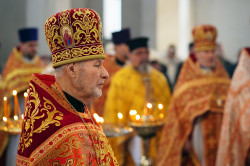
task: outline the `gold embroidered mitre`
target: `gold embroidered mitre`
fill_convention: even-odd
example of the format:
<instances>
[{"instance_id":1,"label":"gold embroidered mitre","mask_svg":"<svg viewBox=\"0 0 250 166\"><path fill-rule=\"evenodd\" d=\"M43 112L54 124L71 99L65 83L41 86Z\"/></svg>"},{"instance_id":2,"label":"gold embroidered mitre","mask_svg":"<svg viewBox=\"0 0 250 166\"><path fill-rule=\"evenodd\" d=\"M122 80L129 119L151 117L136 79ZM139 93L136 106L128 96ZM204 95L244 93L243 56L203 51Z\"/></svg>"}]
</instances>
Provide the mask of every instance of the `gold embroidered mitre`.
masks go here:
<instances>
[{"instance_id":1,"label":"gold embroidered mitre","mask_svg":"<svg viewBox=\"0 0 250 166\"><path fill-rule=\"evenodd\" d=\"M83 8L78 8L76 9L71 9L60 12L53 15L45 21L45 34L47 42L52 54L53 66L55 68L65 64L80 61L99 58L105 58L104 51L102 43L102 25L100 17L97 12L91 9Z\"/></svg>"},{"instance_id":2,"label":"gold embroidered mitre","mask_svg":"<svg viewBox=\"0 0 250 166\"><path fill-rule=\"evenodd\" d=\"M194 42L194 50L197 51L208 50L212 50L216 48L216 43L217 31L215 27L211 25L200 25L198 26L197 26L192 30L192 34Z\"/></svg>"}]
</instances>

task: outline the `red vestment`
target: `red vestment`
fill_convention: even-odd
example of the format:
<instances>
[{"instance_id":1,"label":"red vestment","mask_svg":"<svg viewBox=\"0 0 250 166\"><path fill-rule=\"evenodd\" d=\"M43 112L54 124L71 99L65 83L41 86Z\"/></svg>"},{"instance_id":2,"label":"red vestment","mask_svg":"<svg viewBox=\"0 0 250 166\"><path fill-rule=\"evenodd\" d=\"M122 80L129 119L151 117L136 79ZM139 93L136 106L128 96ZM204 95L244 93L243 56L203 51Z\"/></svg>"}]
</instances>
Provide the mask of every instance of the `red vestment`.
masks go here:
<instances>
[{"instance_id":1,"label":"red vestment","mask_svg":"<svg viewBox=\"0 0 250 166\"><path fill-rule=\"evenodd\" d=\"M221 132L219 145L216 163L217 166L244 166L246 163L247 153L249 153L250 145L250 48L246 48L242 50L242 51L238 65L233 76L226 102L223 119Z\"/></svg>"},{"instance_id":2,"label":"red vestment","mask_svg":"<svg viewBox=\"0 0 250 166\"><path fill-rule=\"evenodd\" d=\"M176 84L166 120L166 123L162 131L158 154L158 166L180 166L182 161L182 154L184 145L192 131L194 120L199 117L202 117L201 125L202 131L204 153L205 165L207 166L211 166L215 164L216 155L219 136L225 100L230 82L229 76L224 69L221 64L217 61L216 69L211 74L203 74L198 62L191 55L183 65L182 69ZM193 165L199 165L199 163L194 155L190 156Z\"/></svg>"},{"instance_id":3,"label":"red vestment","mask_svg":"<svg viewBox=\"0 0 250 166\"><path fill-rule=\"evenodd\" d=\"M18 150L17 165L86 165L118 165L108 141L101 128L90 114L86 113L89 111L85 106L85 113L77 113L70 105L67 101L60 86L55 81L55 76L34 74L30 82L28 101L25 108L25 115Z\"/></svg>"}]
</instances>

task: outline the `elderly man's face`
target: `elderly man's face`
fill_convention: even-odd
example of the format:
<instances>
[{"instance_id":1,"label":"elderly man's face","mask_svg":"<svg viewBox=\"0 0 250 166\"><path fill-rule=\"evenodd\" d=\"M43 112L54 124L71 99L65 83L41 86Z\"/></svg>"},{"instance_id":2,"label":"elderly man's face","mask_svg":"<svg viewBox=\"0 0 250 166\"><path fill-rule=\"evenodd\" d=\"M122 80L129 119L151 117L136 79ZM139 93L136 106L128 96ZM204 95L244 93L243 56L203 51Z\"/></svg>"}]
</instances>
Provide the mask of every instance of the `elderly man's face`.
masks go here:
<instances>
[{"instance_id":1,"label":"elderly man's face","mask_svg":"<svg viewBox=\"0 0 250 166\"><path fill-rule=\"evenodd\" d=\"M149 62L149 52L147 48L145 47L135 48L130 54L129 57L134 68L138 69L139 70L143 69L142 70L148 66Z\"/></svg>"},{"instance_id":2,"label":"elderly man's face","mask_svg":"<svg viewBox=\"0 0 250 166\"><path fill-rule=\"evenodd\" d=\"M196 52L196 56L198 60L198 61L201 65L206 67L209 68L215 67L216 63L216 57L215 50L207 50L205 51L200 51Z\"/></svg>"},{"instance_id":3,"label":"elderly man's face","mask_svg":"<svg viewBox=\"0 0 250 166\"><path fill-rule=\"evenodd\" d=\"M22 52L24 56L30 59L35 58L33 57L37 54L38 48L38 42L36 41L30 41L22 43L20 45Z\"/></svg>"},{"instance_id":4,"label":"elderly man's face","mask_svg":"<svg viewBox=\"0 0 250 166\"><path fill-rule=\"evenodd\" d=\"M103 65L104 60L102 59L93 59L95 60L90 60L84 61L80 63L77 63L76 77L74 80L74 85L77 89L79 93L79 96L86 98L93 98L100 97L102 94L102 89L105 79L109 77L109 75Z\"/></svg>"}]
</instances>

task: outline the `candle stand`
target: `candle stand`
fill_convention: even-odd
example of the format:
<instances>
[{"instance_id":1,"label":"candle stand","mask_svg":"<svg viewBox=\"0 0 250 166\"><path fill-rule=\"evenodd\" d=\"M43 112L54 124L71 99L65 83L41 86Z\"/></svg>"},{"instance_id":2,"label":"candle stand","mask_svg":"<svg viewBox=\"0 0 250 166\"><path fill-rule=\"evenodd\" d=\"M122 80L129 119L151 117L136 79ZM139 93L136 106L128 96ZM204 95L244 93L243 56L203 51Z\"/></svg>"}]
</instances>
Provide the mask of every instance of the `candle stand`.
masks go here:
<instances>
[{"instance_id":1,"label":"candle stand","mask_svg":"<svg viewBox=\"0 0 250 166\"><path fill-rule=\"evenodd\" d=\"M141 123L135 122L131 122L130 125L135 131L137 135L138 135L142 138L143 142L143 153L141 157L140 164L142 166L152 166L153 164L153 163L149 156L150 148L150 141L155 135L156 137L156 133L161 130L164 124L162 121L148 121Z\"/></svg>"}]
</instances>

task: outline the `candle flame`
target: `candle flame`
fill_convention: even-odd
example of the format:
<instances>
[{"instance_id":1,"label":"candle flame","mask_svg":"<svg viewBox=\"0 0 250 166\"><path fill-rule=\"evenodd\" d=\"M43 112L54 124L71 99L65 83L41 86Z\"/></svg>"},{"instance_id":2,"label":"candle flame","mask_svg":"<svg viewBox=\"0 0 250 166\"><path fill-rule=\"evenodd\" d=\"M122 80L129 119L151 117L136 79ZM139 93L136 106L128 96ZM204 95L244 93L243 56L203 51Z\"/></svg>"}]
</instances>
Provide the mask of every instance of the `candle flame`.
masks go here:
<instances>
[{"instance_id":1,"label":"candle flame","mask_svg":"<svg viewBox=\"0 0 250 166\"><path fill-rule=\"evenodd\" d=\"M7 97L4 97L3 100L6 101L7 101Z\"/></svg>"},{"instance_id":2,"label":"candle flame","mask_svg":"<svg viewBox=\"0 0 250 166\"><path fill-rule=\"evenodd\" d=\"M151 103L147 103L147 107L150 108L152 108L152 104Z\"/></svg>"},{"instance_id":3,"label":"candle flame","mask_svg":"<svg viewBox=\"0 0 250 166\"><path fill-rule=\"evenodd\" d=\"M7 122L7 118L5 117L3 117L3 121L6 122Z\"/></svg>"},{"instance_id":4,"label":"candle flame","mask_svg":"<svg viewBox=\"0 0 250 166\"><path fill-rule=\"evenodd\" d=\"M27 96L28 98L28 93L26 91L24 94L25 99Z\"/></svg>"},{"instance_id":5,"label":"candle flame","mask_svg":"<svg viewBox=\"0 0 250 166\"><path fill-rule=\"evenodd\" d=\"M118 118L121 119L123 118L123 114L119 112L118 114Z\"/></svg>"},{"instance_id":6,"label":"candle flame","mask_svg":"<svg viewBox=\"0 0 250 166\"><path fill-rule=\"evenodd\" d=\"M17 95L17 91L15 90L13 90L13 94L14 96Z\"/></svg>"},{"instance_id":7,"label":"candle flame","mask_svg":"<svg viewBox=\"0 0 250 166\"><path fill-rule=\"evenodd\" d=\"M137 114L136 116L136 120L140 120L140 115Z\"/></svg>"},{"instance_id":8,"label":"candle flame","mask_svg":"<svg viewBox=\"0 0 250 166\"><path fill-rule=\"evenodd\" d=\"M100 123L104 123L104 118L102 117L99 118Z\"/></svg>"},{"instance_id":9,"label":"candle flame","mask_svg":"<svg viewBox=\"0 0 250 166\"><path fill-rule=\"evenodd\" d=\"M100 123L98 122L103 123L104 123L104 118L100 117L97 113L94 113L93 115L97 123Z\"/></svg>"},{"instance_id":10,"label":"candle flame","mask_svg":"<svg viewBox=\"0 0 250 166\"><path fill-rule=\"evenodd\" d=\"M137 113L137 111L135 110L130 110L130 115L133 116L131 115L136 115Z\"/></svg>"},{"instance_id":11,"label":"candle flame","mask_svg":"<svg viewBox=\"0 0 250 166\"><path fill-rule=\"evenodd\" d=\"M96 113L93 114L93 115L96 120L99 118L99 115Z\"/></svg>"},{"instance_id":12,"label":"candle flame","mask_svg":"<svg viewBox=\"0 0 250 166\"><path fill-rule=\"evenodd\" d=\"M20 115L22 116L22 119L24 119L24 114Z\"/></svg>"},{"instance_id":13,"label":"candle flame","mask_svg":"<svg viewBox=\"0 0 250 166\"><path fill-rule=\"evenodd\" d=\"M160 114L159 115L159 116L161 119L164 118L164 114L162 113Z\"/></svg>"},{"instance_id":14,"label":"candle flame","mask_svg":"<svg viewBox=\"0 0 250 166\"><path fill-rule=\"evenodd\" d=\"M158 104L158 107L160 110L163 109L163 105L162 104Z\"/></svg>"},{"instance_id":15,"label":"candle flame","mask_svg":"<svg viewBox=\"0 0 250 166\"><path fill-rule=\"evenodd\" d=\"M14 120L18 120L18 116L16 114L14 117Z\"/></svg>"}]
</instances>

